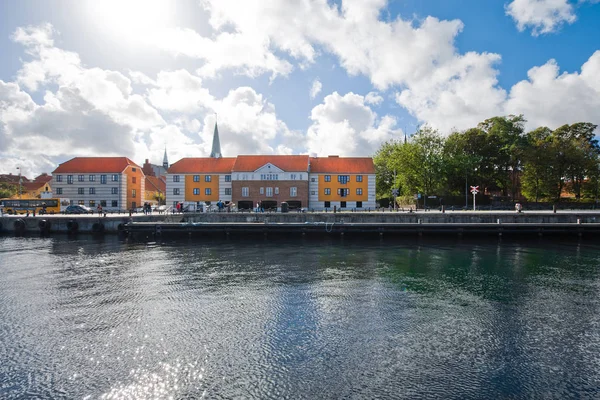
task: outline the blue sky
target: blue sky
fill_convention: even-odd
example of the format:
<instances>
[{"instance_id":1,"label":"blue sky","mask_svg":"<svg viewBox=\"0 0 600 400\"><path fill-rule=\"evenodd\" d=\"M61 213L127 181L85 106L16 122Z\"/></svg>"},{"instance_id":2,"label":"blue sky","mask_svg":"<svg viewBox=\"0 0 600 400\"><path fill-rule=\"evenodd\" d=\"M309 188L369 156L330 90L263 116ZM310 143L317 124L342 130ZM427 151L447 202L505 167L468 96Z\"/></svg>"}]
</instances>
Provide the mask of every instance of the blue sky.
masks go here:
<instances>
[{"instance_id":1,"label":"blue sky","mask_svg":"<svg viewBox=\"0 0 600 400\"><path fill-rule=\"evenodd\" d=\"M479 122L494 115L524 114L529 129L544 125L551 128L580 121L600 123L600 0L337 0L281 0L276 2L224 0L134 0L76 1L0 0L0 173L10 173L19 166L29 175L52 170L60 163L76 156L124 155L141 164L146 158L159 164L166 145L172 162L182 157L207 157L217 114L224 156L243 154L304 154L354 156L371 156L383 142L412 133L421 123L437 128L441 135L475 126Z\"/></svg>"}]
</instances>

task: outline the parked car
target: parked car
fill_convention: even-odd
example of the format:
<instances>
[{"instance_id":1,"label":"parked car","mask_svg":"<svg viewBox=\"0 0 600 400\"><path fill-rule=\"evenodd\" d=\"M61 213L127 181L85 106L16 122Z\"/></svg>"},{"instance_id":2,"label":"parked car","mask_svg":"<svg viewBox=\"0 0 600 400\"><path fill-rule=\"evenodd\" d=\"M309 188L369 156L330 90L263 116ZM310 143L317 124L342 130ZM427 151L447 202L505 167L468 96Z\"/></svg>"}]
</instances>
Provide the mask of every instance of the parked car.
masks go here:
<instances>
[{"instance_id":1,"label":"parked car","mask_svg":"<svg viewBox=\"0 0 600 400\"><path fill-rule=\"evenodd\" d=\"M94 213L92 209L86 206L82 205L70 205L64 210L65 214L87 214Z\"/></svg>"}]
</instances>

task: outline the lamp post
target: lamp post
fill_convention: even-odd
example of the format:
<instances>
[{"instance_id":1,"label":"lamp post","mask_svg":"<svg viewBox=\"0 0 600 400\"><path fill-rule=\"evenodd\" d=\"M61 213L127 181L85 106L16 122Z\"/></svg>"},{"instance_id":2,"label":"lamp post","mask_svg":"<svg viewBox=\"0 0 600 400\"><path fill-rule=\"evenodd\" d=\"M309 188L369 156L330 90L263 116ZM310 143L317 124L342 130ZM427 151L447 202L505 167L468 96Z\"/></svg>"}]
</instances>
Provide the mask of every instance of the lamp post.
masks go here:
<instances>
[{"instance_id":1,"label":"lamp post","mask_svg":"<svg viewBox=\"0 0 600 400\"><path fill-rule=\"evenodd\" d=\"M16 167L17 170L19 170L19 189L18 196L19 194L19 199L21 199L22 193L22 180L21 171L20 167Z\"/></svg>"}]
</instances>

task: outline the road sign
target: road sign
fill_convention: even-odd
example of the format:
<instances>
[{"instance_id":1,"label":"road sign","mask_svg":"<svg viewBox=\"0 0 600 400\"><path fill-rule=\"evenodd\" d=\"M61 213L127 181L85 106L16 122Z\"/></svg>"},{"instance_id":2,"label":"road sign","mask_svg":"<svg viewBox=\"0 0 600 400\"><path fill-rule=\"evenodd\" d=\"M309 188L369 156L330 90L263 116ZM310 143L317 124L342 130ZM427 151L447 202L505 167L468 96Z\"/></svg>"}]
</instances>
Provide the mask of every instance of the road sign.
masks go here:
<instances>
[{"instance_id":1,"label":"road sign","mask_svg":"<svg viewBox=\"0 0 600 400\"><path fill-rule=\"evenodd\" d=\"M471 188L471 193L476 194L479 192L479 186L470 186Z\"/></svg>"},{"instance_id":2,"label":"road sign","mask_svg":"<svg viewBox=\"0 0 600 400\"><path fill-rule=\"evenodd\" d=\"M396 188L392 189L392 195L394 196L398 196L399 194L399 189L394 189Z\"/></svg>"}]
</instances>

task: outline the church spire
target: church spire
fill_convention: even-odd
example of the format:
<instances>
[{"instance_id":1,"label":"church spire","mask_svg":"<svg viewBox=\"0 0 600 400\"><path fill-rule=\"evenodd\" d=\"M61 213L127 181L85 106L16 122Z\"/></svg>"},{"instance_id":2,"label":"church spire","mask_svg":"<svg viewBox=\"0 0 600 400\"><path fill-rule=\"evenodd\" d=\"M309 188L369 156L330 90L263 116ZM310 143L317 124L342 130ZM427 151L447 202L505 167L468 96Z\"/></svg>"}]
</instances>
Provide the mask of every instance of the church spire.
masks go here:
<instances>
[{"instance_id":1,"label":"church spire","mask_svg":"<svg viewBox=\"0 0 600 400\"><path fill-rule=\"evenodd\" d=\"M212 158L221 158L222 156L220 147L220 143L218 130L217 121L215 121L215 125L213 138L212 149L210 156Z\"/></svg>"},{"instance_id":2,"label":"church spire","mask_svg":"<svg viewBox=\"0 0 600 400\"><path fill-rule=\"evenodd\" d=\"M167 156L167 150L165 145L165 148L163 160L163 166L166 171L169 167L169 164Z\"/></svg>"}]
</instances>

